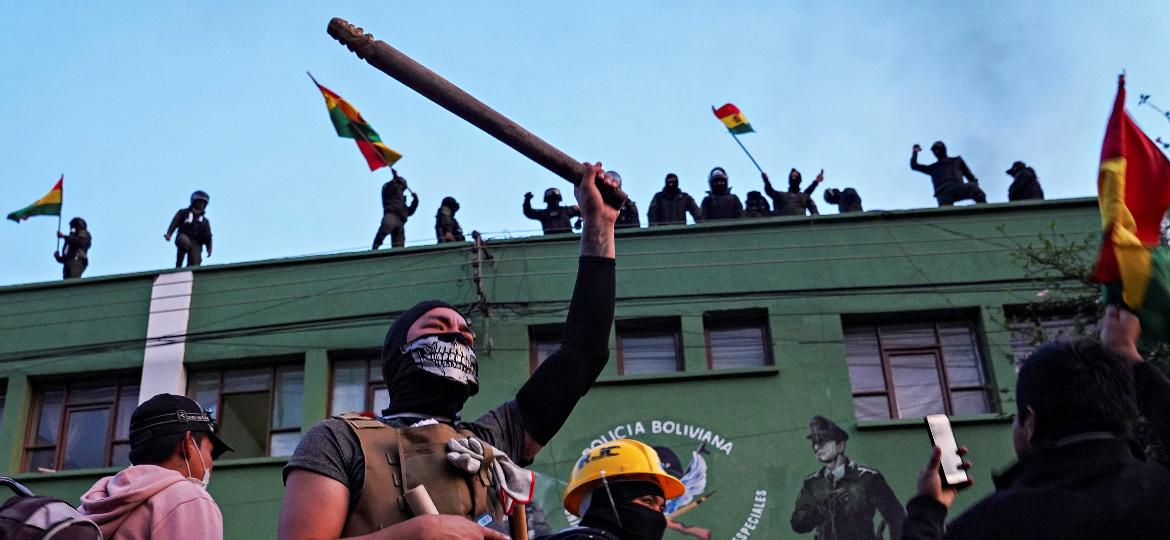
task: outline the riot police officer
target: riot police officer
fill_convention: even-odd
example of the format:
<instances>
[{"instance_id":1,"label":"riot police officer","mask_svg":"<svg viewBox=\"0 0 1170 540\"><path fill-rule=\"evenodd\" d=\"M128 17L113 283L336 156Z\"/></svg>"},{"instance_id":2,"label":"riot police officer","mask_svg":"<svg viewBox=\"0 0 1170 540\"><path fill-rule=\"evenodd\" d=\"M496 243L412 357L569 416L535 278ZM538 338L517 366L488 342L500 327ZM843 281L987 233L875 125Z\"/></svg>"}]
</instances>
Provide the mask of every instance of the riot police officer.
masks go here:
<instances>
[{"instance_id":1,"label":"riot police officer","mask_svg":"<svg viewBox=\"0 0 1170 540\"><path fill-rule=\"evenodd\" d=\"M697 224L701 219L700 210L693 197L687 193L680 190L678 176L673 173L667 173L664 188L652 198L648 212L649 226L677 224L686 224L686 214L690 213L693 219Z\"/></svg>"},{"instance_id":2,"label":"riot police officer","mask_svg":"<svg viewBox=\"0 0 1170 540\"><path fill-rule=\"evenodd\" d=\"M404 226L408 218L414 214L419 204L419 198L415 192L411 192L412 200L409 206L406 205L405 191L409 188L405 178L400 176L392 167L393 178L384 184L381 192L382 204L384 212L380 226L375 236L372 249L377 250L382 244L388 234L391 238L392 247L403 247L405 243L405 237Z\"/></svg>"},{"instance_id":3,"label":"riot police officer","mask_svg":"<svg viewBox=\"0 0 1170 540\"><path fill-rule=\"evenodd\" d=\"M775 215L788 216L805 216L807 211L808 215L819 215L818 209L811 197L816 188L824 180L823 169L818 175L811 185L801 191L800 186L802 179L801 173L794 168L790 171L787 191L782 193L774 189L766 173L762 173L762 178L764 182L765 191L773 201Z\"/></svg>"},{"instance_id":4,"label":"riot police officer","mask_svg":"<svg viewBox=\"0 0 1170 540\"><path fill-rule=\"evenodd\" d=\"M542 230L545 235L572 232L571 218L578 217L581 213L577 205L567 206L561 206L562 197L559 188L549 188L544 193L543 199L547 208L540 210L533 209L531 203L533 195L530 191L524 195L523 214L530 219L541 221Z\"/></svg>"},{"instance_id":5,"label":"riot police officer","mask_svg":"<svg viewBox=\"0 0 1170 540\"><path fill-rule=\"evenodd\" d=\"M464 242L465 238L460 225L454 216L460 207L459 203L452 197L446 197L442 200L440 208L437 210L435 229L438 243L453 242Z\"/></svg>"},{"instance_id":6,"label":"riot police officer","mask_svg":"<svg viewBox=\"0 0 1170 540\"><path fill-rule=\"evenodd\" d=\"M715 167L710 171L708 179L710 190L701 203L701 215L703 220L737 219L744 217L744 206L738 197L730 192L727 173L722 167Z\"/></svg>"},{"instance_id":7,"label":"riot police officer","mask_svg":"<svg viewBox=\"0 0 1170 540\"><path fill-rule=\"evenodd\" d=\"M178 211L173 218L163 238L169 242L176 229L179 233L175 241L177 250L176 259L176 268L182 267L185 259L188 267L201 265L202 251L205 246L209 258L212 253L212 234L210 223L205 214L209 201L209 195L201 189L192 193L189 207Z\"/></svg>"},{"instance_id":8,"label":"riot police officer","mask_svg":"<svg viewBox=\"0 0 1170 540\"><path fill-rule=\"evenodd\" d=\"M826 189L824 193L824 200L829 204L837 205L839 213L850 213L863 211L861 198L855 189L850 186L842 190L835 188Z\"/></svg>"},{"instance_id":9,"label":"riot police officer","mask_svg":"<svg viewBox=\"0 0 1170 540\"><path fill-rule=\"evenodd\" d=\"M772 211L768 202L759 191L751 191L747 193L745 201L745 217L751 218L756 217L767 217L772 215Z\"/></svg>"},{"instance_id":10,"label":"riot police officer","mask_svg":"<svg viewBox=\"0 0 1170 540\"><path fill-rule=\"evenodd\" d=\"M957 201L970 199L978 203L986 203L986 195L979 187L978 180L973 174L961 156L948 157L946 145L941 141L937 141L931 145L931 152L936 156L936 162L929 165L920 165L917 160L921 147L917 144L913 145L910 165L911 169L931 176L935 197L940 207L953 205Z\"/></svg>"},{"instance_id":11,"label":"riot police officer","mask_svg":"<svg viewBox=\"0 0 1170 540\"><path fill-rule=\"evenodd\" d=\"M80 278L88 264L88 251L91 246L92 240L85 220L80 217L75 217L69 221L70 230L68 235L64 234L59 231L57 233L58 238L64 239L64 245L62 251L54 253L55 260L63 265L63 279Z\"/></svg>"}]
</instances>

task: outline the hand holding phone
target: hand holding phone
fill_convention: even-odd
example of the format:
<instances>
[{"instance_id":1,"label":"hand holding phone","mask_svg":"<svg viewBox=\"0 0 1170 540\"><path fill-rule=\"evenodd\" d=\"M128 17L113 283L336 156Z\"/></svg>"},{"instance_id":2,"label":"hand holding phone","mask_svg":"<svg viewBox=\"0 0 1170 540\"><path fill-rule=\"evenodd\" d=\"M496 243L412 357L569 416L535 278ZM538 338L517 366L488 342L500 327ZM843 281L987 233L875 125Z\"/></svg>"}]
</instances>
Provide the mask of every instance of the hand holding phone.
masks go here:
<instances>
[{"instance_id":1,"label":"hand holding phone","mask_svg":"<svg viewBox=\"0 0 1170 540\"><path fill-rule=\"evenodd\" d=\"M961 488L970 485L972 481L967 472L948 417L942 414L927 415L925 419L933 446L937 447L941 451L939 473L943 486L954 488Z\"/></svg>"}]
</instances>

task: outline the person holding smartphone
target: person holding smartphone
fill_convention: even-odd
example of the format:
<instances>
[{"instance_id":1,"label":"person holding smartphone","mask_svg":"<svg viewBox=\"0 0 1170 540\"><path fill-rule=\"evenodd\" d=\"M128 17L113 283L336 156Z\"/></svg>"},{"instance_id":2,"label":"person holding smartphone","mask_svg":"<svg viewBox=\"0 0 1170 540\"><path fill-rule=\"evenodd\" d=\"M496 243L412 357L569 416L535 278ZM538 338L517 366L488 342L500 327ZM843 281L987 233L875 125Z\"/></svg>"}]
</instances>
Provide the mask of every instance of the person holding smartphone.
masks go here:
<instances>
[{"instance_id":1,"label":"person holding smartphone","mask_svg":"<svg viewBox=\"0 0 1170 540\"><path fill-rule=\"evenodd\" d=\"M1016 389L1017 412L1013 426L1013 443L1019 462L995 478L996 492L979 501L944 528L944 521L959 489L944 484L938 472L942 453L936 447L918 479L917 494L907 505L908 517L903 528L902 539L957 538L1170 538L1170 469L1148 458L1131 435L1139 414L1145 418L1147 427L1162 446L1170 440L1170 382L1158 369L1146 363L1136 348L1141 326L1135 314L1110 306L1101 322L1101 339L1056 340L1041 346L1021 364Z\"/></svg>"}]
</instances>

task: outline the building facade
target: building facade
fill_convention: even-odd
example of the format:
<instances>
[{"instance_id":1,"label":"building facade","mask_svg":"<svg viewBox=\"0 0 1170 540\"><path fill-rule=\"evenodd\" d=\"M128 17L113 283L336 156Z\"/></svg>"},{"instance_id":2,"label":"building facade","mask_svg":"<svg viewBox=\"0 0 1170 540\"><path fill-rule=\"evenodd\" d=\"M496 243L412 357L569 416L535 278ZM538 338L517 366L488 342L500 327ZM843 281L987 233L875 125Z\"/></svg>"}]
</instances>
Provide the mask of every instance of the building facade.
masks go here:
<instances>
[{"instance_id":1,"label":"building facade","mask_svg":"<svg viewBox=\"0 0 1170 540\"><path fill-rule=\"evenodd\" d=\"M885 515L889 500L873 482L877 473L900 504L910 498L930 444L920 417L934 412L951 414L958 439L977 461L976 486L957 503L962 508L991 489L990 475L1013 461L1009 432L1014 403L1013 337L1006 324L1014 307L1035 301L1039 289L1012 255L1050 232L1082 238L1100 229L1096 200L1079 199L796 218L774 218L620 231L618 238L617 305L609 366L565 426L532 466L538 473L537 495L555 528L568 523L558 499L582 449L629 436L659 447L702 504L686 506L676 521L719 538L811 538L817 531L795 532L821 517L793 516L801 500L841 497L843 511L888 536L898 517ZM0 469L37 491L75 501L94 480L126 463L129 415L138 402L160 392L185 393L215 411L234 452L217 462L210 491L223 511L227 538L271 538L283 489L281 469L304 431L328 415L353 410L378 412L387 402L377 356L386 328L397 314L421 299L440 298L465 308L477 333L481 389L464 410L469 419L510 398L558 342L575 275L578 238L567 235L488 241L483 249L461 244L224 265L0 288ZM842 449L852 467L826 491L816 484L832 475L815 457L809 436L813 416L828 418L849 436Z\"/></svg>"}]
</instances>

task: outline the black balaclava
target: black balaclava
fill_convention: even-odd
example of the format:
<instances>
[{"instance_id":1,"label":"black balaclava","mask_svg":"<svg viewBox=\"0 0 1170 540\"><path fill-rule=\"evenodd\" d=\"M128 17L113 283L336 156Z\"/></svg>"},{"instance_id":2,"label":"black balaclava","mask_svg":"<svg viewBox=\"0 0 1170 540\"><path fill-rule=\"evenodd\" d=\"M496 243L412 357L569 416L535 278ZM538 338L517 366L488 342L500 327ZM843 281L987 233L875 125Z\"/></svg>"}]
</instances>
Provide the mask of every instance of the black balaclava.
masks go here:
<instances>
[{"instance_id":1,"label":"black balaclava","mask_svg":"<svg viewBox=\"0 0 1170 540\"><path fill-rule=\"evenodd\" d=\"M800 172L794 168L790 172L788 183L789 185L788 191L793 193L800 192L800 185L802 181L802 176Z\"/></svg>"},{"instance_id":2,"label":"black balaclava","mask_svg":"<svg viewBox=\"0 0 1170 540\"><path fill-rule=\"evenodd\" d=\"M425 371L402 354L402 347L407 344L408 330L416 321L429 311L436 308L449 308L459 312L454 306L440 300L429 300L418 303L401 314L390 327L386 335L381 354L383 376L388 388L390 403L382 414L416 413L451 419L457 419L466 399L478 389Z\"/></svg>"},{"instance_id":3,"label":"black balaclava","mask_svg":"<svg viewBox=\"0 0 1170 540\"><path fill-rule=\"evenodd\" d=\"M662 489L656 484L644 481L617 481L606 484L602 484L592 491L589 504L580 522L582 526L601 529L614 534L623 540L661 540L666 528L666 518L663 513L631 501L647 495L664 496Z\"/></svg>"},{"instance_id":4,"label":"black balaclava","mask_svg":"<svg viewBox=\"0 0 1170 540\"><path fill-rule=\"evenodd\" d=\"M667 175L665 181L665 185L663 192L669 195L673 196L679 193L679 181L677 176L672 173Z\"/></svg>"},{"instance_id":5,"label":"black balaclava","mask_svg":"<svg viewBox=\"0 0 1170 540\"><path fill-rule=\"evenodd\" d=\"M942 159L947 157L947 149L945 145L942 141L937 141L931 145L931 149L932 153L936 156L937 159Z\"/></svg>"}]
</instances>

